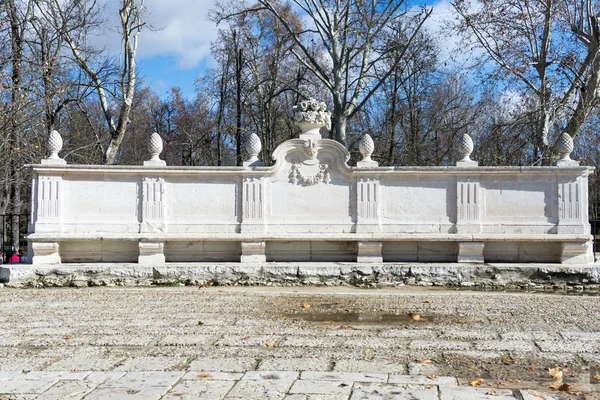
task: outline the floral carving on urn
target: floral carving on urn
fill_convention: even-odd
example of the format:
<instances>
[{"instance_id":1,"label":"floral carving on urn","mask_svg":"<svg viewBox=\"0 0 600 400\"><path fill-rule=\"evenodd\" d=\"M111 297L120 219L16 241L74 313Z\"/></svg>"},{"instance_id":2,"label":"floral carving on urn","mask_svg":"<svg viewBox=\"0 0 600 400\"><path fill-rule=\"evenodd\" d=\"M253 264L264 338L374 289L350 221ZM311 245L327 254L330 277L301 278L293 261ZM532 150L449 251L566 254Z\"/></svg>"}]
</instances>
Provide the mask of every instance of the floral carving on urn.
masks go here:
<instances>
[{"instance_id":1,"label":"floral carving on urn","mask_svg":"<svg viewBox=\"0 0 600 400\"><path fill-rule=\"evenodd\" d=\"M308 100L301 101L300 103L293 107L295 125L296 124L301 130L300 138L309 138L320 139L321 137L319 130L320 128L325 127L331 130L331 113L327 111L327 107L324 102L320 102L310 97Z\"/></svg>"}]
</instances>

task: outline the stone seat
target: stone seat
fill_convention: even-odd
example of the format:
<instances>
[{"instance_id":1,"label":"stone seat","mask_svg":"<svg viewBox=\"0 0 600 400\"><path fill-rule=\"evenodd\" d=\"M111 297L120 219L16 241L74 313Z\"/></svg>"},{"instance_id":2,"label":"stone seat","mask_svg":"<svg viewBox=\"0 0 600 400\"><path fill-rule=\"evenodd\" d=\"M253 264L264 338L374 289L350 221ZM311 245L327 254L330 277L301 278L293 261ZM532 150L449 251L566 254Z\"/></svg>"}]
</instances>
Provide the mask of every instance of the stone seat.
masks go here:
<instances>
[{"instance_id":1,"label":"stone seat","mask_svg":"<svg viewBox=\"0 0 600 400\"><path fill-rule=\"evenodd\" d=\"M183 261L234 261L247 262L288 261L355 261L360 262L415 261L476 262L557 262L569 264L587 264L593 236L585 234L530 234L457 233L225 233L154 233L33 233L28 236L34 255L33 264L61 264L61 246L68 248L69 243L78 243L79 252L98 253L97 259L86 261L100 261L102 257L102 244L128 247L130 257L124 261L135 261L134 256L140 264L160 264L170 260ZM199 258L195 260L194 255L188 254L189 260L177 252L185 252L187 248L194 248ZM165 248L170 247L172 256L165 257ZM426 244L433 242L442 244L431 247ZM107 261L120 261L116 258ZM203 259L204 250L207 255Z\"/></svg>"}]
</instances>

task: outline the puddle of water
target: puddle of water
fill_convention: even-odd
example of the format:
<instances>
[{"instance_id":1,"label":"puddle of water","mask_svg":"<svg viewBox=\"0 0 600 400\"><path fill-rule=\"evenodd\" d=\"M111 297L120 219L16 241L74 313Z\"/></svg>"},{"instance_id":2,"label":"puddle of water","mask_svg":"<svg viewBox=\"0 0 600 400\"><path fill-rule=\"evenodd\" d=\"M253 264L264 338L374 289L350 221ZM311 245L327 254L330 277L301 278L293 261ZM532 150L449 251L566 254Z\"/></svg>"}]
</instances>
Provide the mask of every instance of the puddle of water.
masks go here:
<instances>
[{"instance_id":1,"label":"puddle of water","mask_svg":"<svg viewBox=\"0 0 600 400\"><path fill-rule=\"evenodd\" d=\"M286 314L285 317L293 319L300 319L307 322L328 323L365 324L366 325L404 325L412 323L416 324L426 322L433 322L434 316L419 316L419 320L415 320L415 316L390 314L388 313L362 313L342 312L338 313L332 312L301 312L297 313Z\"/></svg>"}]
</instances>

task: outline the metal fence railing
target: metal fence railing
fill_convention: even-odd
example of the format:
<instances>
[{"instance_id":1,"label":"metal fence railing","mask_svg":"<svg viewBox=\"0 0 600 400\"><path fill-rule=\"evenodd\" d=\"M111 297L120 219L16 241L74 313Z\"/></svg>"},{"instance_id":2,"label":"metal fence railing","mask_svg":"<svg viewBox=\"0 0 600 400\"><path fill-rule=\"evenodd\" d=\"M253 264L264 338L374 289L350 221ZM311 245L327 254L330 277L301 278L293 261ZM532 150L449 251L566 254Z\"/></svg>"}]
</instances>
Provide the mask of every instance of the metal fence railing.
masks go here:
<instances>
[{"instance_id":1,"label":"metal fence railing","mask_svg":"<svg viewBox=\"0 0 600 400\"><path fill-rule=\"evenodd\" d=\"M593 236L593 247L594 255L598 250L598 244L600 240L600 220L591 220L589 221L591 228L591 233Z\"/></svg>"},{"instance_id":2,"label":"metal fence railing","mask_svg":"<svg viewBox=\"0 0 600 400\"><path fill-rule=\"evenodd\" d=\"M18 214L0 214L0 233L2 240L0 244L0 249L2 252L2 263L6 263L11 262L11 257L16 254L19 259L25 259L27 256L27 242L26 238L28 227L29 216L26 214L16 215ZM16 258L13 257L12 262L16 262Z\"/></svg>"}]
</instances>

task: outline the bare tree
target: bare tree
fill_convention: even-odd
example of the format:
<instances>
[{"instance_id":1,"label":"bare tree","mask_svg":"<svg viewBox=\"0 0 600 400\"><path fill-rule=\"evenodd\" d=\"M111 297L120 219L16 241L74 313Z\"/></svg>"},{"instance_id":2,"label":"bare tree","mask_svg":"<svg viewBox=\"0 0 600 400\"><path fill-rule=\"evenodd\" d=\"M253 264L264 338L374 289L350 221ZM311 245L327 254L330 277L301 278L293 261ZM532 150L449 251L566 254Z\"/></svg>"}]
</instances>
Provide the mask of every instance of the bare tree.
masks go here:
<instances>
[{"instance_id":1,"label":"bare tree","mask_svg":"<svg viewBox=\"0 0 600 400\"><path fill-rule=\"evenodd\" d=\"M485 51L478 59L479 65L485 69L491 63L497 67L493 72L493 78L511 83L528 96L535 97L536 141L537 148L543 153L549 146L549 135L554 131L564 130L574 137L589 114L598 103L600 96L600 42L596 2L592 0L517 0L473 1L455 0L452 5L460 17L459 23L455 27L467 42Z\"/></svg>"},{"instance_id":2,"label":"bare tree","mask_svg":"<svg viewBox=\"0 0 600 400\"><path fill-rule=\"evenodd\" d=\"M120 146L126 133L135 94L136 82L136 57L139 35L145 24L143 20L144 0L122 0L121 7L119 11L120 21L120 31L122 42L122 49L119 62L117 77L107 72L109 65L105 62L98 62L97 58L98 54L90 50L87 44L87 36L89 30L97 27L100 22L98 18L99 9L95 0L88 3L77 0L37 0L39 11L53 28L60 33L69 47L76 63L87 75L97 93L108 128L109 140L104 152L104 162L108 164L117 163ZM111 104L111 99L114 99L115 104ZM111 91L111 86L117 87Z\"/></svg>"},{"instance_id":3,"label":"bare tree","mask_svg":"<svg viewBox=\"0 0 600 400\"><path fill-rule=\"evenodd\" d=\"M392 56L393 52L403 54L410 46L415 36L431 12L424 10L411 17L413 22L403 25L410 31L405 35L406 41L400 42L386 41L382 40L383 34L388 26L408 17L408 12L403 10L404 0L379 1L375 0L291 0L298 8L311 19L314 28L297 31L281 11L282 6L278 0L257 0L257 4L237 11L226 10L223 6L215 19L222 20L242 13L268 11L281 23L296 45L292 52L297 58L331 93L333 100L333 120L336 140L345 144L347 121L352 118L378 89L397 66L399 62L389 64L389 69L378 79L374 78L374 69ZM314 51L311 42L319 42L325 55Z\"/></svg>"}]
</instances>

